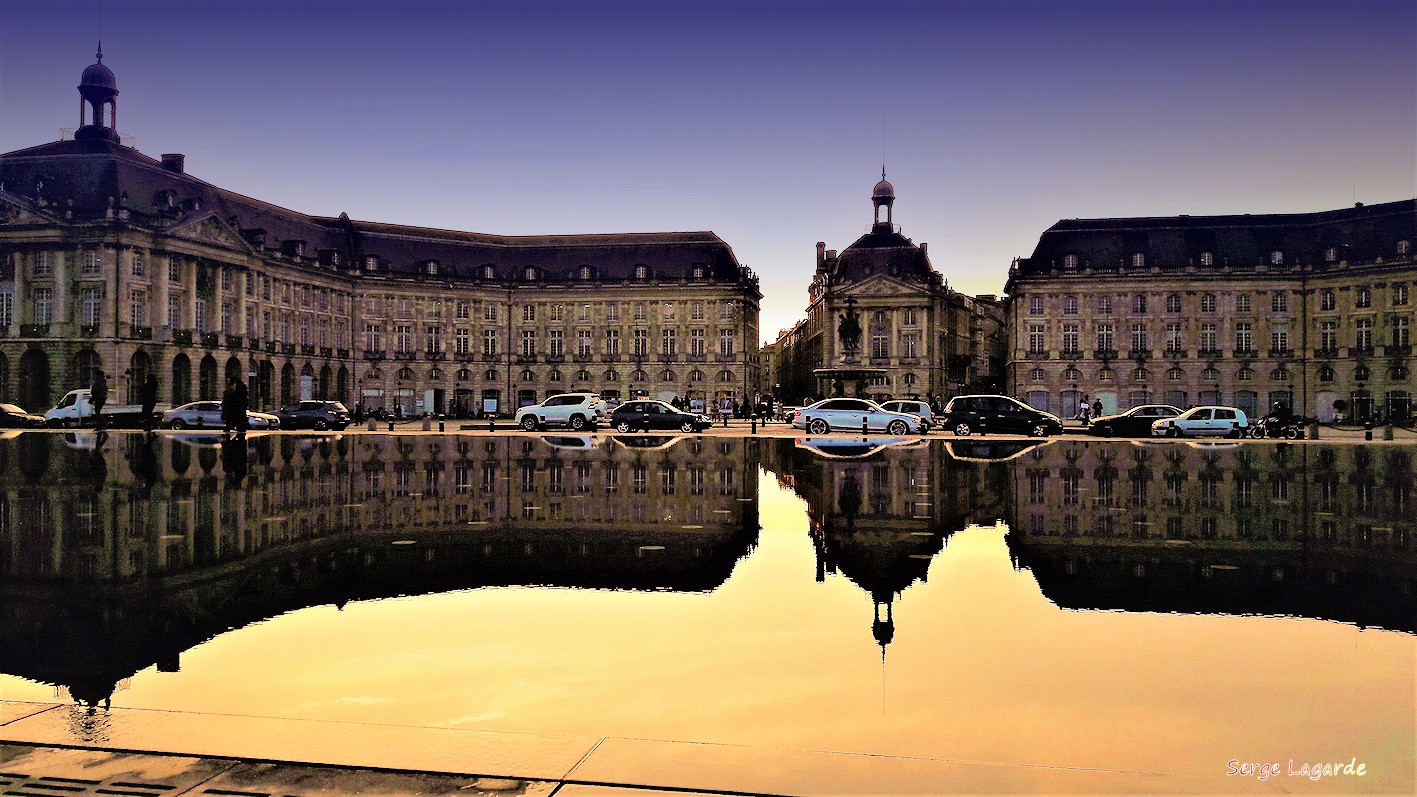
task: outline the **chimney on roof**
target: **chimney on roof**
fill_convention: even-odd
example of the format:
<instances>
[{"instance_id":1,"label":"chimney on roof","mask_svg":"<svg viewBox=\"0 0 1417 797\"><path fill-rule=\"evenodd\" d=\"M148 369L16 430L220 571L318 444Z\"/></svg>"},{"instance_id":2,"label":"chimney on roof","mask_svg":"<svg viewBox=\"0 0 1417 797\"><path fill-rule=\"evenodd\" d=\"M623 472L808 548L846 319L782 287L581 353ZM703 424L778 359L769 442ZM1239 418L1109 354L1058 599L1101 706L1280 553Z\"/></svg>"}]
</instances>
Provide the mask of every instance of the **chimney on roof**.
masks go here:
<instances>
[{"instance_id":1,"label":"chimney on roof","mask_svg":"<svg viewBox=\"0 0 1417 797\"><path fill-rule=\"evenodd\" d=\"M918 245L922 254L928 256L928 243L923 242Z\"/></svg>"},{"instance_id":2,"label":"chimney on roof","mask_svg":"<svg viewBox=\"0 0 1417 797\"><path fill-rule=\"evenodd\" d=\"M184 173L185 161L185 155L176 153L161 154L161 162L164 169L179 174Z\"/></svg>"}]
</instances>

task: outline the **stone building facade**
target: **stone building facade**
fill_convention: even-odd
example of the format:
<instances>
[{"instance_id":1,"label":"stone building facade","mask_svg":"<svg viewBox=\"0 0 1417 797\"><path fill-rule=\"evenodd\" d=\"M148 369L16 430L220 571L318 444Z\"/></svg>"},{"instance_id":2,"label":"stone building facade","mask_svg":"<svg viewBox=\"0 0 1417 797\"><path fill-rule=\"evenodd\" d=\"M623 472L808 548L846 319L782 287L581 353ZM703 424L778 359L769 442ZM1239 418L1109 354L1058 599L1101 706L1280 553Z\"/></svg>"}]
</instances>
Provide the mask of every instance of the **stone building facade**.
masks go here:
<instances>
[{"instance_id":1,"label":"stone building facade","mask_svg":"<svg viewBox=\"0 0 1417 797\"><path fill-rule=\"evenodd\" d=\"M1036 407L1072 417L1084 397L1101 401L1107 413L1148 402L1178 405L1228 404L1262 416L1276 401L1319 420L1412 419L1412 304L1410 293L1417 277L1412 245L1417 236L1417 201L1402 201L1306 214L1078 220L1060 221L1044 233L1032 256L1013 263L1006 288L1009 347L1008 390Z\"/></svg>"},{"instance_id":2,"label":"stone building facade","mask_svg":"<svg viewBox=\"0 0 1417 797\"><path fill-rule=\"evenodd\" d=\"M158 375L162 403L218 397L229 374L249 379L253 406L268 409L299 398L329 398L401 414L506 412L554 393L585 389L618 398L641 394L712 400L746 395L758 382L758 280L712 232L511 237L309 216L218 188L188 175L181 154L152 159L123 144L112 123L116 80L101 60L84 71L80 95L93 112L70 139L0 155L0 399L43 411L67 390L88 385L99 368L109 373L115 396L132 400L147 373Z\"/></svg>"},{"instance_id":3,"label":"stone building facade","mask_svg":"<svg viewBox=\"0 0 1417 797\"><path fill-rule=\"evenodd\" d=\"M873 189L874 218L867 233L839 253L819 241L806 318L781 334L770 346L773 370L765 375L764 385L780 385L787 402L839 393L884 398L947 396L969 391L997 389L1003 373L1003 309L993 296L968 296L954 291L930 263L927 244L915 244L893 223L894 187L883 178ZM846 336L843 321L854 318L854 335Z\"/></svg>"}]
</instances>

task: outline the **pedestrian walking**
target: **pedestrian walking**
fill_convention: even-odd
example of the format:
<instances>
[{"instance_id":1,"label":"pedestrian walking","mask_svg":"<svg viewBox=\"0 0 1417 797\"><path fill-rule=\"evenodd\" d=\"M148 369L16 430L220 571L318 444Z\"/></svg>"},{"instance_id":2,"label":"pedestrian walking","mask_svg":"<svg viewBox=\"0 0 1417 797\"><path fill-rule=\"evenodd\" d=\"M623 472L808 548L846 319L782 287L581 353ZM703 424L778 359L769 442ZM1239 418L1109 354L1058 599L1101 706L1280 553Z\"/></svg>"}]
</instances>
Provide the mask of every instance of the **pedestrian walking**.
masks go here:
<instances>
[{"instance_id":1,"label":"pedestrian walking","mask_svg":"<svg viewBox=\"0 0 1417 797\"><path fill-rule=\"evenodd\" d=\"M1103 405L1099 398L1094 400L1092 406L1092 418L1097 418L1102 416L1103 410Z\"/></svg>"},{"instance_id":2,"label":"pedestrian walking","mask_svg":"<svg viewBox=\"0 0 1417 797\"><path fill-rule=\"evenodd\" d=\"M108 398L109 388L106 376L103 371L99 369L90 387L90 401L94 410L95 428L102 428L102 410Z\"/></svg>"},{"instance_id":3,"label":"pedestrian walking","mask_svg":"<svg viewBox=\"0 0 1417 797\"><path fill-rule=\"evenodd\" d=\"M154 415L158 394L158 385L156 376L149 372L140 388L140 401L142 408L143 428L148 431L153 430L154 420Z\"/></svg>"},{"instance_id":4,"label":"pedestrian walking","mask_svg":"<svg viewBox=\"0 0 1417 797\"><path fill-rule=\"evenodd\" d=\"M248 399L248 392L246 386L239 376L233 376L228 380L228 384L222 398L222 416L224 436L229 436L234 431L237 437L242 439L246 436L247 424L246 407Z\"/></svg>"}]
</instances>

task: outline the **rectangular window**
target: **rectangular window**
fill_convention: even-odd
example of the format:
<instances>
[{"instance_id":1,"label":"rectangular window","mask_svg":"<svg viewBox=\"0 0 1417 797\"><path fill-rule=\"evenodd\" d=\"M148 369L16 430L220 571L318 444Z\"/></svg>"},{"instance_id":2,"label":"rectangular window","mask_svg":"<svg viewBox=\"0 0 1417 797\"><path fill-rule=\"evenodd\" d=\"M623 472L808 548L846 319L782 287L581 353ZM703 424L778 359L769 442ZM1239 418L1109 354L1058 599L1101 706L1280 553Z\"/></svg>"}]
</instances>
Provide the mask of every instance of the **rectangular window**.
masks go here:
<instances>
[{"instance_id":1,"label":"rectangular window","mask_svg":"<svg viewBox=\"0 0 1417 797\"><path fill-rule=\"evenodd\" d=\"M1097 325L1097 350L1110 351L1115 349L1115 329L1113 324L1107 323Z\"/></svg>"},{"instance_id":2,"label":"rectangular window","mask_svg":"<svg viewBox=\"0 0 1417 797\"><path fill-rule=\"evenodd\" d=\"M618 357L621 351L620 340L620 330L614 329L606 330L606 354L613 357Z\"/></svg>"},{"instance_id":3,"label":"rectangular window","mask_svg":"<svg viewBox=\"0 0 1417 797\"><path fill-rule=\"evenodd\" d=\"M1288 352L1288 341L1287 330L1283 328L1273 328L1271 331L1271 338L1270 347L1272 352Z\"/></svg>"},{"instance_id":4,"label":"rectangular window","mask_svg":"<svg viewBox=\"0 0 1417 797\"><path fill-rule=\"evenodd\" d=\"M207 321L207 299L199 297L195 300L194 323L194 327L197 332L205 332Z\"/></svg>"},{"instance_id":5,"label":"rectangular window","mask_svg":"<svg viewBox=\"0 0 1417 797\"><path fill-rule=\"evenodd\" d=\"M619 304L615 302L611 302L606 305L606 317L607 321L618 321L620 318L620 308Z\"/></svg>"},{"instance_id":6,"label":"rectangular window","mask_svg":"<svg viewBox=\"0 0 1417 797\"><path fill-rule=\"evenodd\" d=\"M730 319L734 318L735 305L732 300L719 302L719 315L720 319Z\"/></svg>"},{"instance_id":7,"label":"rectangular window","mask_svg":"<svg viewBox=\"0 0 1417 797\"><path fill-rule=\"evenodd\" d=\"M175 256L168 257L168 281L174 283L180 282L181 278L180 259ZM269 278L264 278L263 284L265 292L264 298L270 299Z\"/></svg>"},{"instance_id":8,"label":"rectangular window","mask_svg":"<svg viewBox=\"0 0 1417 797\"><path fill-rule=\"evenodd\" d=\"M666 356L672 356L676 354L676 331L673 329L666 329L662 331L662 354Z\"/></svg>"},{"instance_id":9,"label":"rectangular window","mask_svg":"<svg viewBox=\"0 0 1417 797\"><path fill-rule=\"evenodd\" d=\"M521 335L521 356L532 357L536 355L536 332L533 330L524 330Z\"/></svg>"},{"instance_id":10,"label":"rectangular window","mask_svg":"<svg viewBox=\"0 0 1417 797\"><path fill-rule=\"evenodd\" d=\"M482 353L486 356L496 356L498 353L498 347L497 332L494 330L484 330L483 335L483 344Z\"/></svg>"},{"instance_id":11,"label":"rectangular window","mask_svg":"<svg viewBox=\"0 0 1417 797\"><path fill-rule=\"evenodd\" d=\"M577 306L577 321L584 322L589 321L591 316L591 306L588 304L581 304Z\"/></svg>"},{"instance_id":12,"label":"rectangular window","mask_svg":"<svg viewBox=\"0 0 1417 797\"><path fill-rule=\"evenodd\" d=\"M690 354L693 356L703 356L705 353L705 330L701 329L692 329L690 332Z\"/></svg>"},{"instance_id":13,"label":"rectangular window","mask_svg":"<svg viewBox=\"0 0 1417 797\"><path fill-rule=\"evenodd\" d=\"M84 250L81 266L81 274L84 276L97 276L101 274L101 262L99 254L96 250Z\"/></svg>"},{"instance_id":14,"label":"rectangular window","mask_svg":"<svg viewBox=\"0 0 1417 797\"><path fill-rule=\"evenodd\" d=\"M638 302L634 304L634 321L643 321L647 319L647 305L643 302Z\"/></svg>"},{"instance_id":15,"label":"rectangular window","mask_svg":"<svg viewBox=\"0 0 1417 797\"><path fill-rule=\"evenodd\" d=\"M1165 303L1166 313L1180 313L1182 308L1182 301L1180 296L1176 294L1171 294L1166 297Z\"/></svg>"},{"instance_id":16,"label":"rectangular window","mask_svg":"<svg viewBox=\"0 0 1417 797\"><path fill-rule=\"evenodd\" d=\"M726 356L730 356L734 354L735 350L735 335L732 330L722 329L720 332L720 354Z\"/></svg>"},{"instance_id":17,"label":"rectangular window","mask_svg":"<svg viewBox=\"0 0 1417 797\"><path fill-rule=\"evenodd\" d=\"M550 321L557 322L562 321L564 317L564 304L553 304L550 308Z\"/></svg>"},{"instance_id":18,"label":"rectangular window","mask_svg":"<svg viewBox=\"0 0 1417 797\"><path fill-rule=\"evenodd\" d=\"M1042 316L1044 312L1043 296L1031 296L1029 299L1029 316Z\"/></svg>"},{"instance_id":19,"label":"rectangular window","mask_svg":"<svg viewBox=\"0 0 1417 797\"><path fill-rule=\"evenodd\" d=\"M146 276L146 254L140 250L132 250L132 275L136 277L142 277Z\"/></svg>"},{"instance_id":20,"label":"rectangular window","mask_svg":"<svg viewBox=\"0 0 1417 797\"><path fill-rule=\"evenodd\" d=\"M43 277L52 276L53 272L53 267L50 252L46 251L38 251L35 256L33 273L35 277Z\"/></svg>"},{"instance_id":21,"label":"rectangular window","mask_svg":"<svg viewBox=\"0 0 1417 797\"><path fill-rule=\"evenodd\" d=\"M1247 313L1251 311L1251 297L1247 294L1242 294L1236 297L1236 306L1237 312Z\"/></svg>"},{"instance_id":22,"label":"rectangular window","mask_svg":"<svg viewBox=\"0 0 1417 797\"><path fill-rule=\"evenodd\" d=\"M1202 323L1200 331L1200 346L1202 351L1213 352L1218 349L1218 336L1217 325L1214 323Z\"/></svg>"},{"instance_id":23,"label":"rectangular window","mask_svg":"<svg viewBox=\"0 0 1417 797\"><path fill-rule=\"evenodd\" d=\"M1366 350L1371 349L1373 345L1373 320L1370 318L1355 319L1355 347L1359 349Z\"/></svg>"},{"instance_id":24,"label":"rectangular window","mask_svg":"<svg viewBox=\"0 0 1417 797\"><path fill-rule=\"evenodd\" d=\"M1322 321L1320 324L1320 338L1319 345L1320 349L1331 352L1337 350L1337 323L1334 321Z\"/></svg>"},{"instance_id":25,"label":"rectangular window","mask_svg":"<svg viewBox=\"0 0 1417 797\"><path fill-rule=\"evenodd\" d=\"M431 353L439 352L442 350L441 343L441 327L437 325L427 325L425 329L425 351Z\"/></svg>"},{"instance_id":26,"label":"rectangular window","mask_svg":"<svg viewBox=\"0 0 1417 797\"><path fill-rule=\"evenodd\" d=\"M534 322L536 317L535 306L529 304L523 306L523 322Z\"/></svg>"},{"instance_id":27,"label":"rectangular window","mask_svg":"<svg viewBox=\"0 0 1417 797\"><path fill-rule=\"evenodd\" d=\"M1080 329L1078 324L1075 323L1063 324L1062 345L1063 352L1075 353L1079 351L1080 335Z\"/></svg>"},{"instance_id":28,"label":"rectangular window","mask_svg":"<svg viewBox=\"0 0 1417 797\"><path fill-rule=\"evenodd\" d=\"M580 356L589 356L592 352L592 334L591 330L585 329L577 330L577 354Z\"/></svg>"},{"instance_id":29,"label":"rectangular window","mask_svg":"<svg viewBox=\"0 0 1417 797\"><path fill-rule=\"evenodd\" d=\"M1079 302L1077 296L1066 296L1063 300L1063 313L1066 315L1077 315L1079 311Z\"/></svg>"},{"instance_id":30,"label":"rectangular window","mask_svg":"<svg viewBox=\"0 0 1417 797\"><path fill-rule=\"evenodd\" d=\"M918 337L913 334L902 336L902 356L906 358L914 358L918 356Z\"/></svg>"},{"instance_id":31,"label":"rectangular window","mask_svg":"<svg viewBox=\"0 0 1417 797\"><path fill-rule=\"evenodd\" d=\"M80 291L81 323L88 326L96 326L100 323L102 290L98 288L85 288Z\"/></svg>"},{"instance_id":32,"label":"rectangular window","mask_svg":"<svg viewBox=\"0 0 1417 797\"><path fill-rule=\"evenodd\" d=\"M1098 313L1102 315L1110 315L1113 311L1113 300L1111 296L1098 296Z\"/></svg>"},{"instance_id":33,"label":"rectangular window","mask_svg":"<svg viewBox=\"0 0 1417 797\"><path fill-rule=\"evenodd\" d=\"M0 291L0 329L8 327L13 323L13 291L8 288Z\"/></svg>"},{"instance_id":34,"label":"rectangular window","mask_svg":"<svg viewBox=\"0 0 1417 797\"><path fill-rule=\"evenodd\" d=\"M1165 347L1167 352L1179 352L1183 349L1182 324L1171 323L1166 325L1166 332Z\"/></svg>"},{"instance_id":35,"label":"rectangular window","mask_svg":"<svg viewBox=\"0 0 1417 797\"><path fill-rule=\"evenodd\" d=\"M1045 327L1041 324L1030 324L1028 327L1027 351L1031 354L1040 354L1046 352L1045 333Z\"/></svg>"},{"instance_id":36,"label":"rectangular window","mask_svg":"<svg viewBox=\"0 0 1417 797\"><path fill-rule=\"evenodd\" d=\"M641 357L647 355L647 346L648 334L647 330L638 329L634 331L634 356Z\"/></svg>"},{"instance_id":37,"label":"rectangular window","mask_svg":"<svg viewBox=\"0 0 1417 797\"><path fill-rule=\"evenodd\" d=\"M1409 289L1406 284L1393 286L1392 301L1393 306L1406 306L1409 302Z\"/></svg>"},{"instance_id":38,"label":"rectangular window","mask_svg":"<svg viewBox=\"0 0 1417 797\"><path fill-rule=\"evenodd\" d=\"M554 356L564 356L564 330L552 330L548 332L549 338L549 355Z\"/></svg>"},{"instance_id":39,"label":"rectangular window","mask_svg":"<svg viewBox=\"0 0 1417 797\"><path fill-rule=\"evenodd\" d=\"M1371 307L1371 290L1366 287L1361 287L1355 290L1355 307L1362 309Z\"/></svg>"},{"instance_id":40,"label":"rectangular window","mask_svg":"<svg viewBox=\"0 0 1417 797\"><path fill-rule=\"evenodd\" d=\"M409 353L413 351L412 336L412 325L398 325L396 328L396 341L397 351L401 353Z\"/></svg>"},{"instance_id":41,"label":"rectangular window","mask_svg":"<svg viewBox=\"0 0 1417 797\"><path fill-rule=\"evenodd\" d=\"M33 293L34 303L34 323L43 325L51 323L52 311L52 288L35 288Z\"/></svg>"},{"instance_id":42,"label":"rectangular window","mask_svg":"<svg viewBox=\"0 0 1417 797\"><path fill-rule=\"evenodd\" d=\"M130 293L130 322L133 326L142 327L148 326L147 305L147 300L146 292L142 290L132 290Z\"/></svg>"},{"instance_id":43,"label":"rectangular window","mask_svg":"<svg viewBox=\"0 0 1417 797\"><path fill-rule=\"evenodd\" d=\"M1235 350L1247 352L1253 350L1253 333L1251 324L1242 322L1235 325Z\"/></svg>"},{"instance_id":44,"label":"rectangular window","mask_svg":"<svg viewBox=\"0 0 1417 797\"><path fill-rule=\"evenodd\" d=\"M460 301L455 304L455 316L457 320L469 320L471 316L471 306L470 302Z\"/></svg>"},{"instance_id":45,"label":"rectangular window","mask_svg":"<svg viewBox=\"0 0 1417 797\"><path fill-rule=\"evenodd\" d=\"M1405 317L1397 317L1392 320L1392 344L1396 347L1405 347L1410 346L1409 319Z\"/></svg>"},{"instance_id":46,"label":"rectangular window","mask_svg":"<svg viewBox=\"0 0 1417 797\"><path fill-rule=\"evenodd\" d=\"M1272 312L1279 313L1288 312L1288 297L1287 292L1280 291L1273 294L1271 298Z\"/></svg>"},{"instance_id":47,"label":"rectangular window","mask_svg":"<svg viewBox=\"0 0 1417 797\"><path fill-rule=\"evenodd\" d=\"M1132 346L1132 350L1137 351L1144 351L1149 349L1149 340L1148 329L1145 324L1138 324L1134 323L1131 328Z\"/></svg>"},{"instance_id":48,"label":"rectangular window","mask_svg":"<svg viewBox=\"0 0 1417 797\"><path fill-rule=\"evenodd\" d=\"M231 334L233 327L233 322L235 311L234 305L229 302L223 302L221 309L221 326L220 331L224 334Z\"/></svg>"},{"instance_id":49,"label":"rectangular window","mask_svg":"<svg viewBox=\"0 0 1417 797\"><path fill-rule=\"evenodd\" d=\"M468 355L470 352L470 330L466 328L457 328L455 331L455 354L460 355Z\"/></svg>"},{"instance_id":50,"label":"rectangular window","mask_svg":"<svg viewBox=\"0 0 1417 797\"><path fill-rule=\"evenodd\" d=\"M312 345L309 322L303 316L299 326L299 343L304 346ZM223 332L225 332L225 321L226 317L224 314L223 319Z\"/></svg>"},{"instance_id":51,"label":"rectangular window","mask_svg":"<svg viewBox=\"0 0 1417 797\"><path fill-rule=\"evenodd\" d=\"M1207 313L1212 313L1216 311L1216 296L1213 294L1204 294L1201 298L1201 311Z\"/></svg>"},{"instance_id":52,"label":"rectangular window","mask_svg":"<svg viewBox=\"0 0 1417 797\"><path fill-rule=\"evenodd\" d=\"M249 337L253 339L257 337L257 321L255 313L247 311L246 319L246 325L245 334Z\"/></svg>"},{"instance_id":53,"label":"rectangular window","mask_svg":"<svg viewBox=\"0 0 1417 797\"><path fill-rule=\"evenodd\" d=\"M498 309L496 305L489 302L484 307L484 314L483 312L484 321L491 322L496 322L498 319Z\"/></svg>"},{"instance_id":54,"label":"rectangular window","mask_svg":"<svg viewBox=\"0 0 1417 797\"><path fill-rule=\"evenodd\" d=\"M1333 311L1336 307L1336 294L1334 290L1330 289L1326 289L1320 292L1320 311Z\"/></svg>"},{"instance_id":55,"label":"rectangular window","mask_svg":"<svg viewBox=\"0 0 1417 797\"><path fill-rule=\"evenodd\" d=\"M871 341L872 351L871 357L875 359L886 359L890 357L889 348L889 338L886 332L873 332Z\"/></svg>"},{"instance_id":56,"label":"rectangular window","mask_svg":"<svg viewBox=\"0 0 1417 797\"><path fill-rule=\"evenodd\" d=\"M918 322L917 315L917 310L914 308L907 308L903 314L903 326L916 326Z\"/></svg>"},{"instance_id":57,"label":"rectangular window","mask_svg":"<svg viewBox=\"0 0 1417 797\"><path fill-rule=\"evenodd\" d=\"M695 301L690 303L690 319L696 321L700 321L704 319L704 305L702 301Z\"/></svg>"}]
</instances>

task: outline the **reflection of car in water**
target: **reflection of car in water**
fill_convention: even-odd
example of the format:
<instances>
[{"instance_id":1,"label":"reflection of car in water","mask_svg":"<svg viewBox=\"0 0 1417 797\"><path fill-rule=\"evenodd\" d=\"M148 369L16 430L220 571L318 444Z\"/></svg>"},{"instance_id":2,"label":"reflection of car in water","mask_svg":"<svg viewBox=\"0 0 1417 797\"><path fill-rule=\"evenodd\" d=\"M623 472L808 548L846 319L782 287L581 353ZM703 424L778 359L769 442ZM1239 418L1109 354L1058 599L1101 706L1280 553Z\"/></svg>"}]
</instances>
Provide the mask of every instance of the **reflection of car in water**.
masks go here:
<instances>
[{"instance_id":1,"label":"reflection of car in water","mask_svg":"<svg viewBox=\"0 0 1417 797\"><path fill-rule=\"evenodd\" d=\"M808 450L821 457L831 459L863 459L888 449L922 448L928 445L924 440L918 438L902 437L872 437L862 438L840 437L815 437L806 439L800 438L795 440L795 447Z\"/></svg>"},{"instance_id":2,"label":"reflection of car in water","mask_svg":"<svg viewBox=\"0 0 1417 797\"><path fill-rule=\"evenodd\" d=\"M629 449L641 451L661 451L669 449L679 442L683 438L676 436L652 435L617 435L610 438L615 442Z\"/></svg>"},{"instance_id":3,"label":"reflection of car in water","mask_svg":"<svg viewBox=\"0 0 1417 797\"><path fill-rule=\"evenodd\" d=\"M554 448L580 450L588 450L596 447L598 440L592 436L575 436L553 435L542 438L543 442Z\"/></svg>"},{"instance_id":4,"label":"reflection of car in water","mask_svg":"<svg viewBox=\"0 0 1417 797\"><path fill-rule=\"evenodd\" d=\"M169 435L168 439L188 446L202 448L215 448L221 445L224 435L219 429L208 432L186 432Z\"/></svg>"},{"instance_id":5,"label":"reflection of car in water","mask_svg":"<svg viewBox=\"0 0 1417 797\"><path fill-rule=\"evenodd\" d=\"M960 439L944 441L948 452L957 461L988 462L1008 461L1039 447L1052 444L1057 441L1033 442L1018 440L967 440Z\"/></svg>"}]
</instances>

